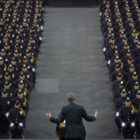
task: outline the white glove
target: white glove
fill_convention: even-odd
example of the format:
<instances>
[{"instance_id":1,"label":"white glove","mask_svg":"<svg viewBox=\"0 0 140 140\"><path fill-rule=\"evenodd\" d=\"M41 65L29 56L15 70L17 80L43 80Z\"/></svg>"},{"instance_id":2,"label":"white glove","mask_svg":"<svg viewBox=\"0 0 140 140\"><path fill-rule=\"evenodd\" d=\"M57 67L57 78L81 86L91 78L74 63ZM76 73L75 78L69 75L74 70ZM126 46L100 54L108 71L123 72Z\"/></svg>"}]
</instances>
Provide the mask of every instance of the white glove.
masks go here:
<instances>
[{"instance_id":1,"label":"white glove","mask_svg":"<svg viewBox=\"0 0 140 140\"><path fill-rule=\"evenodd\" d=\"M107 51L106 50L106 48L103 48L103 52Z\"/></svg>"},{"instance_id":2,"label":"white glove","mask_svg":"<svg viewBox=\"0 0 140 140\"><path fill-rule=\"evenodd\" d=\"M7 118L9 117L9 113L8 111L5 115L6 119Z\"/></svg>"},{"instance_id":3,"label":"white glove","mask_svg":"<svg viewBox=\"0 0 140 140\"><path fill-rule=\"evenodd\" d=\"M116 112L116 117L119 117L119 112Z\"/></svg>"},{"instance_id":4,"label":"white glove","mask_svg":"<svg viewBox=\"0 0 140 140\"><path fill-rule=\"evenodd\" d=\"M100 17L102 14L102 12L100 12L99 15Z\"/></svg>"},{"instance_id":5,"label":"white glove","mask_svg":"<svg viewBox=\"0 0 140 140\"><path fill-rule=\"evenodd\" d=\"M23 123L19 123L19 126L23 127Z\"/></svg>"},{"instance_id":6,"label":"white glove","mask_svg":"<svg viewBox=\"0 0 140 140\"><path fill-rule=\"evenodd\" d=\"M40 30L43 30L43 26L40 26Z\"/></svg>"},{"instance_id":7,"label":"white glove","mask_svg":"<svg viewBox=\"0 0 140 140\"><path fill-rule=\"evenodd\" d=\"M135 122L132 122L131 125L133 127L135 127Z\"/></svg>"},{"instance_id":8,"label":"white glove","mask_svg":"<svg viewBox=\"0 0 140 140\"><path fill-rule=\"evenodd\" d=\"M22 115L22 111L20 111L20 115Z\"/></svg>"},{"instance_id":9,"label":"white glove","mask_svg":"<svg viewBox=\"0 0 140 140\"><path fill-rule=\"evenodd\" d=\"M109 66L111 64L111 60L108 60L107 64L108 63Z\"/></svg>"},{"instance_id":10,"label":"white glove","mask_svg":"<svg viewBox=\"0 0 140 140\"><path fill-rule=\"evenodd\" d=\"M42 37L39 37L39 40L42 41Z\"/></svg>"},{"instance_id":11,"label":"white glove","mask_svg":"<svg viewBox=\"0 0 140 140\"><path fill-rule=\"evenodd\" d=\"M32 72L35 72L36 71L35 68L32 68Z\"/></svg>"},{"instance_id":12,"label":"white glove","mask_svg":"<svg viewBox=\"0 0 140 140\"><path fill-rule=\"evenodd\" d=\"M123 127L127 126L126 125L126 123L122 122L121 125Z\"/></svg>"},{"instance_id":13,"label":"white glove","mask_svg":"<svg viewBox=\"0 0 140 140\"><path fill-rule=\"evenodd\" d=\"M134 111L132 109L131 113L134 114Z\"/></svg>"},{"instance_id":14,"label":"white glove","mask_svg":"<svg viewBox=\"0 0 140 140\"><path fill-rule=\"evenodd\" d=\"M13 127L14 125L14 123L10 123L10 127Z\"/></svg>"}]
</instances>

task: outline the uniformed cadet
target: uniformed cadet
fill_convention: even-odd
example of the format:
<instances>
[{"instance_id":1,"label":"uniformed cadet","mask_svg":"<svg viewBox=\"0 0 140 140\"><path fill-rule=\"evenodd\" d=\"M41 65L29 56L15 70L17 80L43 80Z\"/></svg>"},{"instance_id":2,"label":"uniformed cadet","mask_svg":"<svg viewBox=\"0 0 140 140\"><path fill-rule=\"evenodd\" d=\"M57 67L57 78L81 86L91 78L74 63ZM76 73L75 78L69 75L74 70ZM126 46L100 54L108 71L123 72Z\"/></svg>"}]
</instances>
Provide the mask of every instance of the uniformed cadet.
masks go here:
<instances>
[{"instance_id":1,"label":"uniformed cadet","mask_svg":"<svg viewBox=\"0 0 140 140\"><path fill-rule=\"evenodd\" d=\"M130 91L131 99L135 98L137 93L140 88L139 83L137 80L134 84L134 86Z\"/></svg>"},{"instance_id":2,"label":"uniformed cadet","mask_svg":"<svg viewBox=\"0 0 140 140\"><path fill-rule=\"evenodd\" d=\"M122 130L124 137L125 138L134 138L135 128L136 118L135 114L136 115L133 108L131 104L131 101L129 97L127 97L125 101L125 105L121 107L119 113L120 117L120 121Z\"/></svg>"},{"instance_id":3,"label":"uniformed cadet","mask_svg":"<svg viewBox=\"0 0 140 140\"><path fill-rule=\"evenodd\" d=\"M138 75L136 71L135 72L134 71L130 80L128 80L127 85L127 89L130 90L133 88L136 81L140 82L139 76Z\"/></svg>"},{"instance_id":4,"label":"uniformed cadet","mask_svg":"<svg viewBox=\"0 0 140 140\"><path fill-rule=\"evenodd\" d=\"M119 80L118 87L115 87L117 88L112 91L113 95L113 101L115 102L116 99L120 97L120 94L122 90L126 87L126 85L125 81L121 80L120 82Z\"/></svg>"},{"instance_id":5,"label":"uniformed cadet","mask_svg":"<svg viewBox=\"0 0 140 140\"><path fill-rule=\"evenodd\" d=\"M140 133L140 90L138 90L136 94L136 96L132 101L133 106L135 110L136 116L136 129L137 133Z\"/></svg>"},{"instance_id":6,"label":"uniformed cadet","mask_svg":"<svg viewBox=\"0 0 140 140\"><path fill-rule=\"evenodd\" d=\"M12 102L10 98L8 96L8 92L5 88L2 92L2 94L0 98L0 125L1 123L0 128L1 132L3 133L7 132L8 128L8 124L9 124L7 117L6 118L6 113L9 112L9 111L12 106Z\"/></svg>"},{"instance_id":7,"label":"uniformed cadet","mask_svg":"<svg viewBox=\"0 0 140 140\"><path fill-rule=\"evenodd\" d=\"M120 118L118 117L120 117L119 113L120 109L124 104L126 99L127 93L126 89L122 89L121 94L120 92L120 96L117 100L116 98L115 105L115 111L116 113L115 122L118 128L119 132L121 132Z\"/></svg>"},{"instance_id":8,"label":"uniformed cadet","mask_svg":"<svg viewBox=\"0 0 140 140\"><path fill-rule=\"evenodd\" d=\"M9 114L7 114L9 120L10 126L10 131L12 135L12 138L21 138L22 132L23 134L23 130L25 123L25 119L26 115L24 111L21 107L19 100L16 100L14 104L14 106L11 110L10 108Z\"/></svg>"},{"instance_id":9,"label":"uniformed cadet","mask_svg":"<svg viewBox=\"0 0 140 140\"><path fill-rule=\"evenodd\" d=\"M19 89L17 96L16 100L17 99L18 99L22 108L27 115L29 109L28 102L26 97L24 97L24 90Z\"/></svg>"}]
</instances>

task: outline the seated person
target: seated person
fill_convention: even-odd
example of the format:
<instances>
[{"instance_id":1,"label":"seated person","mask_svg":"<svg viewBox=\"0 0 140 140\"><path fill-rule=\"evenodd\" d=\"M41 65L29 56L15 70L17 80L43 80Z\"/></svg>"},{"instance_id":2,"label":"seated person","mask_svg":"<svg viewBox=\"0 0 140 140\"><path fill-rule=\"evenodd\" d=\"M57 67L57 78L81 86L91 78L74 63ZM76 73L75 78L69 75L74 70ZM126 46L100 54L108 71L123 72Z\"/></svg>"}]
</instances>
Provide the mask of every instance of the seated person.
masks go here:
<instances>
[{"instance_id":1,"label":"seated person","mask_svg":"<svg viewBox=\"0 0 140 140\"><path fill-rule=\"evenodd\" d=\"M124 138L134 138L135 128L135 122L136 116L135 118L135 113L132 107L130 98L128 96L125 101L125 105L120 108L120 113L119 111L120 116L120 120L123 136L124 134Z\"/></svg>"}]
</instances>

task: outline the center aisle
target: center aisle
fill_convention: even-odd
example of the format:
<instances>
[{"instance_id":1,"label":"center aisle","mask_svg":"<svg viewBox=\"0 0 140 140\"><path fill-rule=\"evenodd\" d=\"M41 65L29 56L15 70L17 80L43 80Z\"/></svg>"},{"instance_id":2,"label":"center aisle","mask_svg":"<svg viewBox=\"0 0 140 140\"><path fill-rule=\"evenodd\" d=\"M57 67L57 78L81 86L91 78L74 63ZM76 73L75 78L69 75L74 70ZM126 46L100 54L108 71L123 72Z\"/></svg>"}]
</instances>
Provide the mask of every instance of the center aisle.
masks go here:
<instances>
[{"instance_id":1,"label":"center aisle","mask_svg":"<svg viewBox=\"0 0 140 140\"><path fill-rule=\"evenodd\" d=\"M111 85L108 74L108 71L102 50L103 40L102 35L100 29L100 22L98 14L99 8L46 8L46 14L44 15L45 25L44 23L43 41L40 49L40 53L38 63L36 85L34 89L31 94L30 105L30 109L27 120L27 124L26 129L24 134L26 138L50 138L55 139L55 124L49 123L45 115L45 111L51 111L55 117L63 105L67 104L66 99L66 93L71 91L76 93L78 103L84 105L87 110L89 114L93 115L96 108L99 112L99 119L95 122L91 123L83 122L86 126L87 134L87 140L95 138L117 138L117 131L116 127L114 123L114 111L113 106L111 89Z\"/></svg>"}]
</instances>

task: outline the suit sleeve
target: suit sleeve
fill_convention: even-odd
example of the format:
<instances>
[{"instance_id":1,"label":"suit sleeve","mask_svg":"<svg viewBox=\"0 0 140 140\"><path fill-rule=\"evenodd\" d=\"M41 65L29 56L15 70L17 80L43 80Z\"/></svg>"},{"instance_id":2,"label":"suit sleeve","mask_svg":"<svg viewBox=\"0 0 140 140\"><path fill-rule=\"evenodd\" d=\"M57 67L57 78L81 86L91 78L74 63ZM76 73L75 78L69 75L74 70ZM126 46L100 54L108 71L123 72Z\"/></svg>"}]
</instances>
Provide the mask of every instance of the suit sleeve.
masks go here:
<instances>
[{"instance_id":1,"label":"suit sleeve","mask_svg":"<svg viewBox=\"0 0 140 140\"><path fill-rule=\"evenodd\" d=\"M64 121L65 117L64 109L63 108L60 115L61 116L57 118L53 117L50 118L50 121L54 123L60 123Z\"/></svg>"},{"instance_id":2,"label":"suit sleeve","mask_svg":"<svg viewBox=\"0 0 140 140\"><path fill-rule=\"evenodd\" d=\"M95 121L96 119L96 117L94 116L89 116L83 106L82 108L82 117L87 121Z\"/></svg>"}]
</instances>

